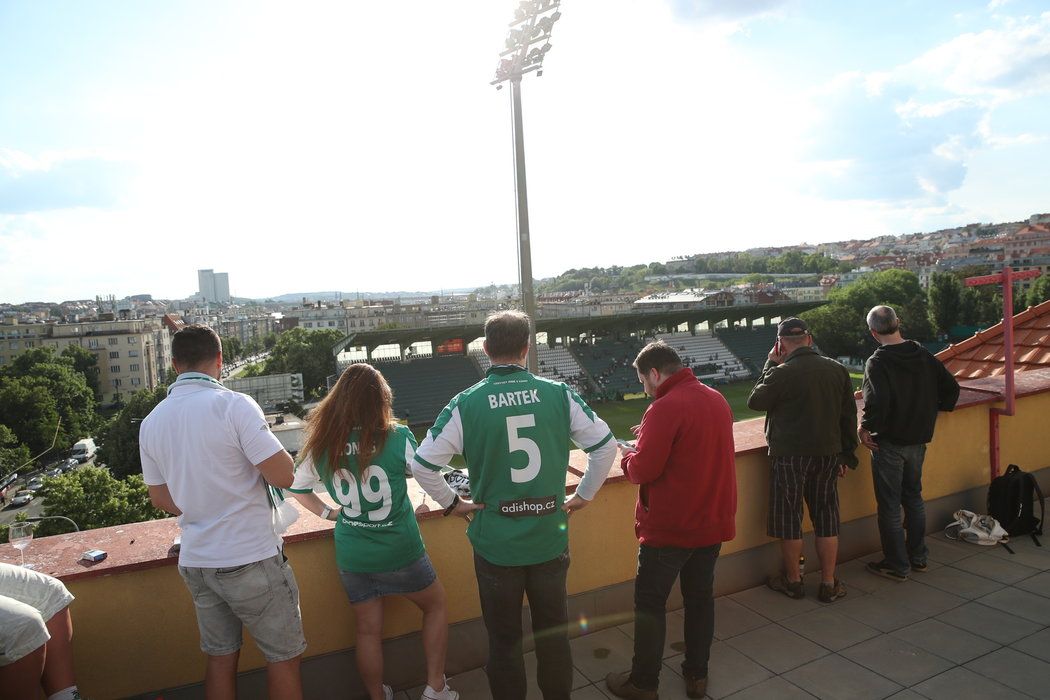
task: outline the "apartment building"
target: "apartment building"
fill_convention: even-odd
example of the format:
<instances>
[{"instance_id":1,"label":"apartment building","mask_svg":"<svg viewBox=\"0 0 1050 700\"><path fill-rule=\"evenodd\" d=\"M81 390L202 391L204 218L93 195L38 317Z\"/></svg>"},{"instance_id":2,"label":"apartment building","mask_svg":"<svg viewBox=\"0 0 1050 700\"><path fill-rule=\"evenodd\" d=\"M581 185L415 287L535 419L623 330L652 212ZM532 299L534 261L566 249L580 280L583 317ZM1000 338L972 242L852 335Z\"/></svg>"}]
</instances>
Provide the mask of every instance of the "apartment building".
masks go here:
<instances>
[{"instance_id":1,"label":"apartment building","mask_svg":"<svg viewBox=\"0 0 1050 700\"><path fill-rule=\"evenodd\" d=\"M171 366L171 345L169 332L158 319L140 319L136 320L91 320L74 323L22 324L11 321L0 325L0 367L9 364L21 353L34 348L49 347L59 354L69 345L77 345L95 353L98 359L98 368L103 405L124 401L137 390L155 388Z\"/></svg>"},{"instance_id":2,"label":"apartment building","mask_svg":"<svg viewBox=\"0 0 1050 700\"><path fill-rule=\"evenodd\" d=\"M248 318L220 319L216 329L222 338L237 338L244 346L254 341L261 343L265 337L275 332L275 319L271 315Z\"/></svg>"}]
</instances>

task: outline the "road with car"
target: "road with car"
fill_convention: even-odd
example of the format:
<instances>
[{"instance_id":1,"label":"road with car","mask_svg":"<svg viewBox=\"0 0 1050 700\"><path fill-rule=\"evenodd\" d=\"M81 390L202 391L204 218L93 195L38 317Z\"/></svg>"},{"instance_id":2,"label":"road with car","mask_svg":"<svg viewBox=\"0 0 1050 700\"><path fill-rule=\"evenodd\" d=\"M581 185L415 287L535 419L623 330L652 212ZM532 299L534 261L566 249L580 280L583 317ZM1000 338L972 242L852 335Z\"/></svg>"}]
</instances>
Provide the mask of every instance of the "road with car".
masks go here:
<instances>
[{"instance_id":1,"label":"road with car","mask_svg":"<svg viewBox=\"0 0 1050 700\"><path fill-rule=\"evenodd\" d=\"M36 495L28 503L17 505L15 503L17 493L21 491L39 489L44 478L55 475L55 469L67 471L81 466L75 460L63 460L50 464L46 468L27 473L21 478L7 492L7 503L0 512L0 525L6 525L13 521L21 513L26 513L30 518L42 516L44 507L44 499ZM85 463L91 465L94 461L94 456Z\"/></svg>"}]
</instances>

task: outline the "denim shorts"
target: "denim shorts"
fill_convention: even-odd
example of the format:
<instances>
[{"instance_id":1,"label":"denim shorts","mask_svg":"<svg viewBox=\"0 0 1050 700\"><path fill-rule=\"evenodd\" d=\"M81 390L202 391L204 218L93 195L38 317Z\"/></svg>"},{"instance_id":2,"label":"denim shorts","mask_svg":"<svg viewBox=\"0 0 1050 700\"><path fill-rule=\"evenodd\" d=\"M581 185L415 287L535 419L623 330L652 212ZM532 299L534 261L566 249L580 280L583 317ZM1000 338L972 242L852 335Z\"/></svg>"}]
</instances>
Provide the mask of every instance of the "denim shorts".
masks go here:
<instances>
[{"instance_id":1,"label":"denim shorts","mask_svg":"<svg viewBox=\"0 0 1050 700\"><path fill-rule=\"evenodd\" d=\"M424 553L420 558L405 567L391 572L363 573L340 571L340 577L344 588L352 604L362 603L375 598L392 595L401 595L418 592L430 586L437 578L428 555Z\"/></svg>"},{"instance_id":2,"label":"denim shorts","mask_svg":"<svg viewBox=\"0 0 1050 700\"><path fill-rule=\"evenodd\" d=\"M241 566L217 568L178 567L193 598L201 637L201 651L210 656L221 656L237 652L242 647L242 626L246 626L267 662L274 663L291 659L302 654L306 647L299 604L299 590L291 568L283 554Z\"/></svg>"},{"instance_id":3,"label":"denim shorts","mask_svg":"<svg viewBox=\"0 0 1050 700\"><path fill-rule=\"evenodd\" d=\"M0 666L11 664L42 646L51 638L45 623L70 604L74 599L62 582L51 576L15 565L0 563Z\"/></svg>"}]
</instances>

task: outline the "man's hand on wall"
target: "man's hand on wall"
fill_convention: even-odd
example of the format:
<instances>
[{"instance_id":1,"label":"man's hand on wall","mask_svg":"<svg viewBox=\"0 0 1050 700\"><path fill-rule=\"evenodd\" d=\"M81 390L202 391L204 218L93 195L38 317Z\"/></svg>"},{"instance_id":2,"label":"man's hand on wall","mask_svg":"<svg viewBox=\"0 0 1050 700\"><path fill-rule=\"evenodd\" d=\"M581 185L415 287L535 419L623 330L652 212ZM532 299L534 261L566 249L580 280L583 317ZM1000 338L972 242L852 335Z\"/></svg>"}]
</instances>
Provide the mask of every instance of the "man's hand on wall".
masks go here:
<instances>
[{"instance_id":1,"label":"man's hand on wall","mask_svg":"<svg viewBox=\"0 0 1050 700\"><path fill-rule=\"evenodd\" d=\"M565 512L570 516L576 511L580 510L586 507L591 502L575 494L571 498L564 502L562 509Z\"/></svg>"}]
</instances>

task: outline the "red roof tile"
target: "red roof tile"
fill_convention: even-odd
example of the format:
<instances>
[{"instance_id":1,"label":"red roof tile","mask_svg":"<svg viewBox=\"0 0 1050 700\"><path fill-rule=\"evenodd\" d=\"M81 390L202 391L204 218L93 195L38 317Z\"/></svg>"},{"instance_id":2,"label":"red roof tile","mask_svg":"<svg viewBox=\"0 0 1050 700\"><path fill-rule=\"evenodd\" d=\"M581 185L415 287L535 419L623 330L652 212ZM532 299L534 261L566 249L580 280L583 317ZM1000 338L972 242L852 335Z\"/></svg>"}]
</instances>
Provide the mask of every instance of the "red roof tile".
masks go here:
<instances>
[{"instance_id":1,"label":"red roof tile","mask_svg":"<svg viewBox=\"0 0 1050 700\"><path fill-rule=\"evenodd\" d=\"M1003 340L1003 323L979 332L973 336L940 352L936 355L957 378L973 378L999 376L1005 372ZM1016 371L1050 368L1050 300L1028 309L1014 316L1014 345L1013 352Z\"/></svg>"}]
</instances>

